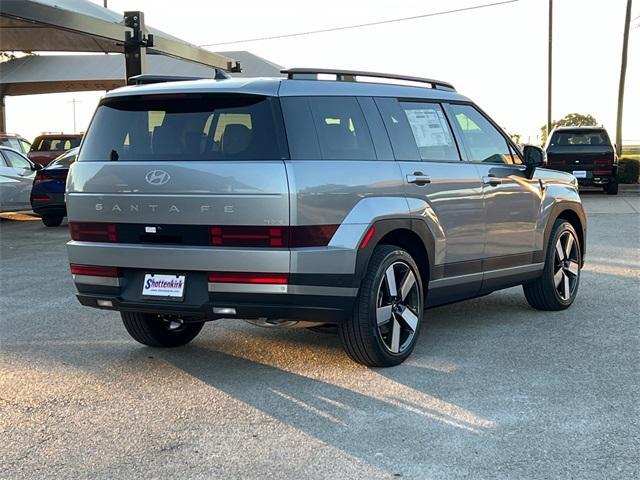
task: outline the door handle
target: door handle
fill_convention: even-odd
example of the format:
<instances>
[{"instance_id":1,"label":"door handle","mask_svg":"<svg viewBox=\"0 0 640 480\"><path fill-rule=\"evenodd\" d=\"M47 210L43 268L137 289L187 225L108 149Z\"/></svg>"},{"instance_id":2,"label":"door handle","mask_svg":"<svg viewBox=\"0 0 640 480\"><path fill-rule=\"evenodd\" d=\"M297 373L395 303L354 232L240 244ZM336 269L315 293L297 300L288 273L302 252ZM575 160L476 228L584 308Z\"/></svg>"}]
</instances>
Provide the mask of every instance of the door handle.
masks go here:
<instances>
[{"instance_id":1,"label":"door handle","mask_svg":"<svg viewBox=\"0 0 640 480\"><path fill-rule=\"evenodd\" d=\"M431 183L431 180L429 176L424 174L421 172L414 172L413 174L409 174L406 176L408 184L409 183L419 185L419 186Z\"/></svg>"},{"instance_id":2,"label":"door handle","mask_svg":"<svg viewBox=\"0 0 640 480\"><path fill-rule=\"evenodd\" d=\"M490 174L491 175L483 176L482 179L483 185L487 185L496 186L501 184L502 183L502 179Z\"/></svg>"}]
</instances>

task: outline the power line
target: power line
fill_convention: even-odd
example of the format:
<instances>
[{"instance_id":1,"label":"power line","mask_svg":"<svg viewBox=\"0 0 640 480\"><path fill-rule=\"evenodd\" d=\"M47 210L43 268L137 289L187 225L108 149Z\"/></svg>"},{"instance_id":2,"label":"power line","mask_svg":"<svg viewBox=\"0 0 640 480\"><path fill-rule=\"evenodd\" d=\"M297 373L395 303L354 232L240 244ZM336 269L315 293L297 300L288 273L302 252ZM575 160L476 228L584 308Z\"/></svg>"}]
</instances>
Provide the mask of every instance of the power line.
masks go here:
<instances>
[{"instance_id":1,"label":"power line","mask_svg":"<svg viewBox=\"0 0 640 480\"><path fill-rule=\"evenodd\" d=\"M491 7L517 2L521 0L505 0L497 2L450 10L430 13L400 18L372 22L345 26L334 27L316 30L286 34L223 42L214 43L199 45L201 47L207 47L232 44L253 42L260 41L277 39L294 37L353 29L413 20L473 10Z\"/></svg>"}]
</instances>

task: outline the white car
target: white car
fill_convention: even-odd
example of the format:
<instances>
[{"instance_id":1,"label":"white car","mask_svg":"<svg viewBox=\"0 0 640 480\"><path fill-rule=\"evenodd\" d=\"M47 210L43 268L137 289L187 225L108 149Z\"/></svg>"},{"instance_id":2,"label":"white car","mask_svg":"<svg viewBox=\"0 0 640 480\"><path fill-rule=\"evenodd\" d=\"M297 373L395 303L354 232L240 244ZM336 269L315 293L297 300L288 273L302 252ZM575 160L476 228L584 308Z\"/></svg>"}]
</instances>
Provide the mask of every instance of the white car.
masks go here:
<instances>
[{"instance_id":1,"label":"white car","mask_svg":"<svg viewBox=\"0 0 640 480\"><path fill-rule=\"evenodd\" d=\"M5 147L0 147L0 212L31 209L30 198L30 194L36 171L42 168L41 166L33 163L27 157L13 149Z\"/></svg>"}]
</instances>

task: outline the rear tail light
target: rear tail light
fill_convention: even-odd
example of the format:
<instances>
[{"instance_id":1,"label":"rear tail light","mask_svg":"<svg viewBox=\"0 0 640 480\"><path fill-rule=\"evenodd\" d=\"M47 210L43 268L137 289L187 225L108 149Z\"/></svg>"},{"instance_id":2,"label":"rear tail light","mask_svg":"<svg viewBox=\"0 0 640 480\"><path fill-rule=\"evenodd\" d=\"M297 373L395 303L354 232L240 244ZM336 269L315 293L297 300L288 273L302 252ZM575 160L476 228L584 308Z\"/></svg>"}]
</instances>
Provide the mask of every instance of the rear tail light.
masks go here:
<instances>
[{"instance_id":1,"label":"rear tail light","mask_svg":"<svg viewBox=\"0 0 640 480\"><path fill-rule=\"evenodd\" d=\"M280 273L256 273L234 272L210 272L208 276L208 281L212 283L237 283L260 284L288 284L288 274Z\"/></svg>"},{"instance_id":2,"label":"rear tail light","mask_svg":"<svg viewBox=\"0 0 640 480\"><path fill-rule=\"evenodd\" d=\"M286 227L239 226L214 226L210 228L210 241L212 245L219 246L248 247L269 247L282 248L288 246L288 232Z\"/></svg>"},{"instance_id":3,"label":"rear tail light","mask_svg":"<svg viewBox=\"0 0 640 480\"><path fill-rule=\"evenodd\" d=\"M32 201L37 202L48 202L50 201L49 197L45 196L33 196L31 199Z\"/></svg>"},{"instance_id":4,"label":"rear tail light","mask_svg":"<svg viewBox=\"0 0 640 480\"><path fill-rule=\"evenodd\" d=\"M120 277L120 272L118 267L95 266L91 265L87 265L71 264L71 273L75 275L95 276L106 277Z\"/></svg>"},{"instance_id":5,"label":"rear tail light","mask_svg":"<svg viewBox=\"0 0 640 480\"><path fill-rule=\"evenodd\" d=\"M69 222L70 233L73 240L103 242L117 242L117 229L115 224L107 223Z\"/></svg>"},{"instance_id":6,"label":"rear tail light","mask_svg":"<svg viewBox=\"0 0 640 480\"><path fill-rule=\"evenodd\" d=\"M38 171L34 179L33 185L35 185L42 182L45 178L43 173L40 171Z\"/></svg>"},{"instance_id":7,"label":"rear tail light","mask_svg":"<svg viewBox=\"0 0 640 480\"><path fill-rule=\"evenodd\" d=\"M328 245L331 239L335 233L339 225L312 225L310 226L298 226L290 227L290 245L292 248L301 247L305 247L324 246Z\"/></svg>"},{"instance_id":8,"label":"rear tail light","mask_svg":"<svg viewBox=\"0 0 640 480\"><path fill-rule=\"evenodd\" d=\"M312 226L278 227L270 226L210 226L210 244L216 246L239 247L280 248L291 248L321 246L327 246L339 225L314 225Z\"/></svg>"},{"instance_id":9,"label":"rear tail light","mask_svg":"<svg viewBox=\"0 0 640 480\"><path fill-rule=\"evenodd\" d=\"M611 174L611 167L612 161L608 159L596 159L594 162L594 166L598 167L599 165L600 167L604 166L608 168L597 168L593 170L593 173L597 175L603 175Z\"/></svg>"}]
</instances>

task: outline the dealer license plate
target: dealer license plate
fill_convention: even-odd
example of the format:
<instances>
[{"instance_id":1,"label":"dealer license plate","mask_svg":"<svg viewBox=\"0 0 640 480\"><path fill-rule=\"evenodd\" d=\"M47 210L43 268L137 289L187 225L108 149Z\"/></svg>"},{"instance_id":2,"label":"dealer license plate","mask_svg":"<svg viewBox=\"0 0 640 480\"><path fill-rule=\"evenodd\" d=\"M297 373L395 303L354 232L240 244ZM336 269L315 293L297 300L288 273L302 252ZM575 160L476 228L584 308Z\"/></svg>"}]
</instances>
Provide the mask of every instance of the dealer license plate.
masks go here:
<instances>
[{"instance_id":1,"label":"dealer license plate","mask_svg":"<svg viewBox=\"0 0 640 480\"><path fill-rule=\"evenodd\" d=\"M186 279L186 275L158 274L145 274L142 291L142 295L148 297L161 297L175 299L182 299L184 295L184 288Z\"/></svg>"},{"instance_id":2,"label":"dealer license plate","mask_svg":"<svg viewBox=\"0 0 640 480\"><path fill-rule=\"evenodd\" d=\"M577 178L586 178L587 171L573 171L573 175Z\"/></svg>"}]
</instances>

